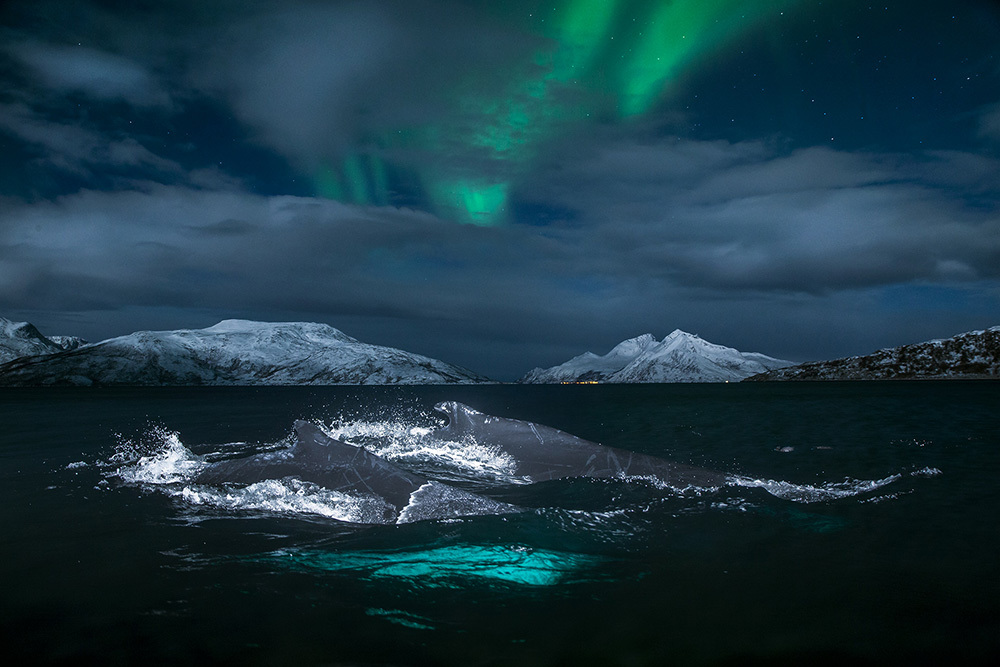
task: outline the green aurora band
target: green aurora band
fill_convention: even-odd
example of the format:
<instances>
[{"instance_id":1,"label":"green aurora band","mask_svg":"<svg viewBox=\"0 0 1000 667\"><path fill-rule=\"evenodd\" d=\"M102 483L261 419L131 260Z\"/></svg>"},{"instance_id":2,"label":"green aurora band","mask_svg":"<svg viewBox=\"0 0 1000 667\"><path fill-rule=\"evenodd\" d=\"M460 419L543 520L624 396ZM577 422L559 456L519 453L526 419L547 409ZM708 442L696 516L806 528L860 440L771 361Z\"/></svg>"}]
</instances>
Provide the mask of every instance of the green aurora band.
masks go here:
<instances>
[{"instance_id":1,"label":"green aurora band","mask_svg":"<svg viewBox=\"0 0 1000 667\"><path fill-rule=\"evenodd\" d=\"M702 58L723 48L739 35L778 16L780 12L802 0L570 0L526 11L523 3L513 3L520 14L505 19L525 23L522 28L543 38L544 49L532 54L529 62L514 68L499 91L486 91L479 80L465 80L452 95L455 123L398 131L384 131L364 149L324 168L313 177L317 195L363 205L390 205L392 174L409 171L422 192L428 208L439 216L477 225L497 225L507 220L510 192L529 172L547 143L593 122L628 122L658 108L682 73ZM399 149L416 149L416 153L436 156L432 164L386 164L386 156Z\"/></svg>"}]
</instances>

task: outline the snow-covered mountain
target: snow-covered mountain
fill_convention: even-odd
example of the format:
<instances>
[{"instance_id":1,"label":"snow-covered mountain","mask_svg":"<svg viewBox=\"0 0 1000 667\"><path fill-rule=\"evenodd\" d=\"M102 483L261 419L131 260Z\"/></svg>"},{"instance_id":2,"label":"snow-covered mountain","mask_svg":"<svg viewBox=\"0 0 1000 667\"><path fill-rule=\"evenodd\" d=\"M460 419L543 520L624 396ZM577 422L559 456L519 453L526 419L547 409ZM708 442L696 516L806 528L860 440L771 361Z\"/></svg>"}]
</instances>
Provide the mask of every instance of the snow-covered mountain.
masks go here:
<instances>
[{"instance_id":1,"label":"snow-covered mountain","mask_svg":"<svg viewBox=\"0 0 1000 667\"><path fill-rule=\"evenodd\" d=\"M605 355L600 356L588 351L561 364L547 369L535 368L520 379L519 383L532 384L549 384L567 382L605 381L611 375L625 367L647 349L658 344L654 336L648 333L621 342Z\"/></svg>"},{"instance_id":2,"label":"snow-covered mountain","mask_svg":"<svg viewBox=\"0 0 1000 667\"><path fill-rule=\"evenodd\" d=\"M0 385L280 385L480 383L490 380L468 370L427 357L392 348L363 343L325 324L305 323L269 323L240 320L227 320L203 330L143 331L43 357L22 357L0 366Z\"/></svg>"},{"instance_id":3,"label":"snow-covered mountain","mask_svg":"<svg viewBox=\"0 0 1000 667\"><path fill-rule=\"evenodd\" d=\"M868 380L891 379L970 378L985 378L1000 379L1000 325L986 330L962 333L950 338L929 341L880 350L872 354L803 364L771 371L747 378L756 381L785 380Z\"/></svg>"},{"instance_id":4,"label":"snow-covered mountain","mask_svg":"<svg viewBox=\"0 0 1000 667\"><path fill-rule=\"evenodd\" d=\"M49 354L63 350L60 344L44 336L32 324L25 322L16 322L0 317L0 364L23 356Z\"/></svg>"},{"instance_id":5,"label":"snow-covered mountain","mask_svg":"<svg viewBox=\"0 0 1000 667\"><path fill-rule=\"evenodd\" d=\"M48 336L48 339L57 345L63 350L73 350L84 345L88 344L88 341L82 338L74 336Z\"/></svg>"},{"instance_id":6,"label":"snow-covered mountain","mask_svg":"<svg viewBox=\"0 0 1000 667\"><path fill-rule=\"evenodd\" d=\"M693 334L675 330L660 342L649 333L622 342L603 357L588 352L550 369L536 368L524 376L519 382L533 384L572 382L635 383L705 382L738 381L749 376L769 370L792 365L792 362L775 359L759 353L743 353L731 348L710 343Z\"/></svg>"}]
</instances>

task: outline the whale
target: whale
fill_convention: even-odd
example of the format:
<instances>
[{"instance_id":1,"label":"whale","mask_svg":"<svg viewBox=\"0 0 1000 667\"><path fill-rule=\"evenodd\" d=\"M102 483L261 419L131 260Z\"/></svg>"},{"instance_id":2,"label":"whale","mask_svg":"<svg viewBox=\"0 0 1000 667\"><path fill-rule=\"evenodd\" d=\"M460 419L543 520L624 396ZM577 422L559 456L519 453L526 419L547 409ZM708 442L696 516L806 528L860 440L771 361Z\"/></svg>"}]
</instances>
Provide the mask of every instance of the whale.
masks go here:
<instances>
[{"instance_id":1,"label":"whale","mask_svg":"<svg viewBox=\"0 0 1000 667\"><path fill-rule=\"evenodd\" d=\"M354 496L374 497L383 500L385 512L367 522L376 523L406 523L421 520L483 514L498 514L520 512L520 508L432 480L406 470L366 449L348 444L328 436L313 423L298 419L294 424L295 441L289 448L209 464L192 479L193 484L216 486L251 485L267 480L293 478L315 484L329 490Z\"/></svg>"},{"instance_id":2,"label":"whale","mask_svg":"<svg viewBox=\"0 0 1000 667\"><path fill-rule=\"evenodd\" d=\"M725 473L673 462L656 457L595 443L555 428L526 421L489 415L456 401L445 401L436 404L433 409L447 417L447 424L430 432L430 436L444 441L463 442L471 439L481 446L496 448L517 461L513 475L529 483L576 477L634 479L649 479L676 489L696 488L720 488L730 479Z\"/></svg>"}]
</instances>

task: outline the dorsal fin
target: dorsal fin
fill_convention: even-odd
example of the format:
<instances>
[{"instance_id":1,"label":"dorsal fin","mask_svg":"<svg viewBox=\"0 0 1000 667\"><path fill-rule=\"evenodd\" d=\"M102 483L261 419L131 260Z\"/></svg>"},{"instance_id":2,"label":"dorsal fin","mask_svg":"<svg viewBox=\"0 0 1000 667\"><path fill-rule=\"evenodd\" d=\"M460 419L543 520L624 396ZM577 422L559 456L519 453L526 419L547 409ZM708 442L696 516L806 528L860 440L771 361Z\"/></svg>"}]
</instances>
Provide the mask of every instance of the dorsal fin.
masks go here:
<instances>
[{"instance_id":1,"label":"dorsal fin","mask_svg":"<svg viewBox=\"0 0 1000 667\"><path fill-rule=\"evenodd\" d=\"M296 435L296 449L308 450L317 447L326 447L333 443L338 442L324 433L313 423L302 420L296 420L294 424L294 428Z\"/></svg>"},{"instance_id":2,"label":"dorsal fin","mask_svg":"<svg viewBox=\"0 0 1000 667\"><path fill-rule=\"evenodd\" d=\"M464 404L454 401L444 401L434 405L434 410L443 414L448 418L448 424L440 430L452 433L461 433L472 429L475 424L473 416L478 416L483 414Z\"/></svg>"},{"instance_id":3,"label":"dorsal fin","mask_svg":"<svg viewBox=\"0 0 1000 667\"><path fill-rule=\"evenodd\" d=\"M324 433L316 424L302 420L296 420L294 427L296 435L296 441L292 451L299 460L322 460L331 463L338 462L342 464L352 462L357 465L367 461L371 456L364 448L343 442Z\"/></svg>"}]
</instances>

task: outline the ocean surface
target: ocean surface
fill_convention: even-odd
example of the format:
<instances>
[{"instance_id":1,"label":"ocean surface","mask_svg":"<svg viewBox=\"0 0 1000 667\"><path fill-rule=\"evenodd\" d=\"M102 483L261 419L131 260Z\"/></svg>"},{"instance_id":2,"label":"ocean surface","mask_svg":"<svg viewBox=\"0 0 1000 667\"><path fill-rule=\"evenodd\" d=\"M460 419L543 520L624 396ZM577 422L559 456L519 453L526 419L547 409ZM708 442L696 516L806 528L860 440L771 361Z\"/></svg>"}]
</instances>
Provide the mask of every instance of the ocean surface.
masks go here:
<instances>
[{"instance_id":1,"label":"ocean surface","mask_svg":"<svg viewBox=\"0 0 1000 667\"><path fill-rule=\"evenodd\" d=\"M1000 382L911 382L605 386L490 386L275 388L7 389L0 391L0 613L3 652L13 664L454 665L827 665L1000 664ZM210 487L193 482L198 471L218 461L288 448L295 419L311 420L329 434L425 476L494 501L464 517L379 524L372 498L340 493L291 478ZM432 407L443 400L460 401L484 413L546 425L606 445L726 473L720 486L676 488L656 478L612 479L571 478L531 484L510 475L511 463L498 450L469 439L452 443L427 436L445 421Z\"/></svg>"}]
</instances>

